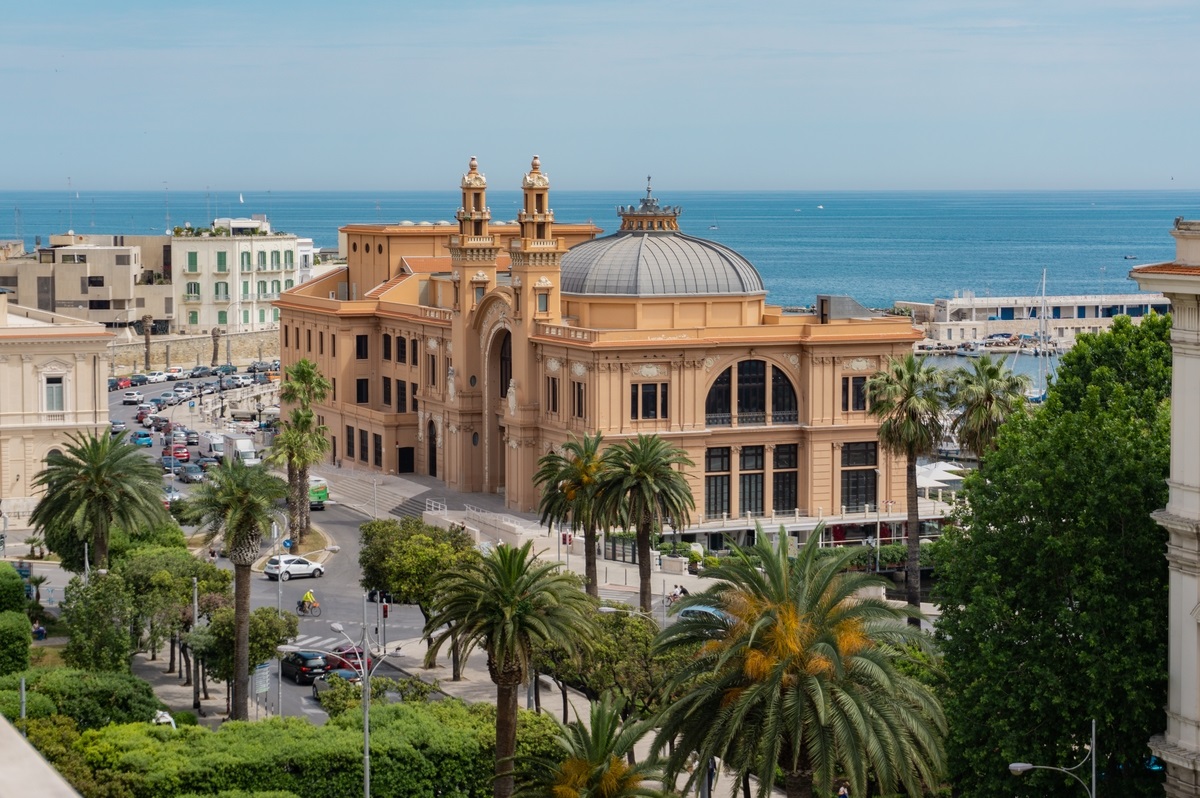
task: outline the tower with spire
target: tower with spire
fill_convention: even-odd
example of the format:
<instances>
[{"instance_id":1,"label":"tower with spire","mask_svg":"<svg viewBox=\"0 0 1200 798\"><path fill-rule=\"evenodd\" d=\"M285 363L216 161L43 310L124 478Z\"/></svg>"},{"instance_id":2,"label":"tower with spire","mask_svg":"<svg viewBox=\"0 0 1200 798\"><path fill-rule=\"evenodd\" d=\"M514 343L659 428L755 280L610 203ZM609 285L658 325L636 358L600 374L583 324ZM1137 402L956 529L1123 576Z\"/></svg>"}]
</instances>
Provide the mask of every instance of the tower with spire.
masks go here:
<instances>
[{"instance_id":1,"label":"tower with spire","mask_svg":"<svg viewBox=\"0 0 1200 798\"><path fill-rule=\"evenodd\" d=\"M451 238L449 247L455 281L455 311L474 311L482 298L496 285L497 258L499 250L489 230L491 215L486 199L487 178L478 170L478 161L473 155L469 162L469 171L462 176L461 184L462 202L455 216L458 221L458 235Z\"/></svg>"}]
</instances>

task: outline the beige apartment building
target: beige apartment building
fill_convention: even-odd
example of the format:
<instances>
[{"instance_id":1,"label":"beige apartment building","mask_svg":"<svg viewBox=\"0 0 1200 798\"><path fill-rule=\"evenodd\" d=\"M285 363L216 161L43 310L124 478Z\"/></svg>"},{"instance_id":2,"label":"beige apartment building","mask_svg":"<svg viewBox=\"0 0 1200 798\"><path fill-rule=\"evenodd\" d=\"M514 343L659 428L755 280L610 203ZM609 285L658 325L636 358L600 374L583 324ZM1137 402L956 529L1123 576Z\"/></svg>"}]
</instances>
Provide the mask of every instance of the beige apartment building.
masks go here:
<instances>
[{"instance_id":1,"label":"beige apartment building","mask_svg":"<svg viewBox=\"0 0 1200 798\"><path fill-rule=\"evenodd\" d=\"M108 367L108 345L112 335L102 325L11 303L11 295L0 290L0 507L12 529L25 527L38 498L32 485L50 451L64 447L70 434L109 434L108 397L106 382Z\"/></svg>"},{"instance_id":2,"label":"beige apartment building","mask_svg":"<svg viewBox=\"0 0 1200 798\"><path fill-rule=\"evenodd\" d=\"M904 498L904 464L879 450L876 423L866 411L865 380L888 356L906 353L920 336L907 318L875 314L847 297L819 296L815 313L791 313L768 303L762 279L751 263L726 246L679 232L679 208L661 204L648 188L642 200L620 209L618 231L602 238L594 226L556 223L550 200L548 179L536 157L521 181L524 201L515 224L493 224L486 196L487 182L473 158L460 184L462 198L455 225L347 225L341 229L348 263L280 296L282 362L311 358L334 383L333 397L316 411L330 432L332 460L389 473L434 475L456 491L502 493L509 508L533 511L540 496L532 481L539 458L574 436L602 433L609 443L644 433L658 434L684 449L695 465L687 475L698 504L694 527L739 538L761 518L768 526L811 529L820 517L859 512L874 527L880 505Z\"/></svg>"}]
</instances>

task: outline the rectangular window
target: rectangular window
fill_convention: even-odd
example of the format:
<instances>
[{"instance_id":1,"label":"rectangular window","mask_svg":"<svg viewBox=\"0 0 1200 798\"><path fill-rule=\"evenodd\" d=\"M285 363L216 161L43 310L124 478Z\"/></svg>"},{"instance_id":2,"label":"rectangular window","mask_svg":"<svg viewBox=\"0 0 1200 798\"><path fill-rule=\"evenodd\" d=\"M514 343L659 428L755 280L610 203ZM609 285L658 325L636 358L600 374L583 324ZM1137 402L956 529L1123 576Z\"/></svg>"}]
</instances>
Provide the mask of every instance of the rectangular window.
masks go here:
<instances>
[{"instance_id":1,"label":"rectangular window","mask_svg":"<svg viewBox=\"0 0 1200 798\"><path fill-rule=\"evenodd\" d=\"M311 353L312 349L312 329L306 329L306 351Z\"/></svg>"},{"instance_id":2,"label":"rectangular window","mask_svg":"<svg viewBox=\"0 0 1200 798\"><path fill-rule=\"evenodd\" d=\"M346 455L348 458L353 459L355 455L354 447L355 443L355 431L353 427L347 424L346 429Z\"/></svg>"},{"instance_id":3,"label":"rectangular window","mask_svg":"<svg viewBox=\"0 0 1200 798\"><path fill-rule=\"evenodd\" d=\"M391 336L387 334L382 334L382 351L381 355L382 359L386 361L391 360L391 350L392 340Z\"/></svg>"},{"instance_id":4,"label":"rectangular window","mask_svg":"<svg viewBox=\"0 0 1200 798\"><path fill-rule=\"evenodd\" d=\"M189 251L187 254L187 272L198 272L198 253L194 251Z\"/></svg>"},{"instance_id":5,"label":"rectangular window","mask_svg":"<svg viewBox=\"0 0 1200 798\"><path fill-rule=\"evenodd\" d=\"M382 468L383 464L383 449L382 436L379 434L373 434L372 436L373 450L373 462L374 466Z\"/></svg>"},{"instance_id":6,"label":"rectangular window","mask_svg":"<svg viewBox=\"0 0 1200 798\"><path fill-rule=\"evenodd\" d=\"M390 377L382 377L382 404L385 406L391 406L391 391L392 381Z\"/></svg>"},{"instance_id":7,"label":"rectangular window","mask_svg":"<svg viewBox=\"0 0 1200 798\"><path fill-rule=\"evenodd\" d=\"M323 331L318 331L318 355L324 355L324 335Z\"/></svg>"},{"instance_id":8,"label":"rectangular window","mask_svg":"<svg viewBox=\"0 0 1200 798\"><path fill-rule=\"evenodd\" d=\"M245 271L249 270L251 265L251 256L249 252L240 252L240 262L242 270Z\"/></svg>"},{"instance_id":9,"label":"rectangular window","mask_svg":"<svg viewBox=\"0 0 1200 798\"><path fill-rule=\"evenodd\" d=\"M410 406L411 412L417 412L418 410L417 383L409 382L410 393L409 391L410 399Z\"/></svg>"},{"instance_id":10,"label":"rectangular window","mask_svg":"<svg viewBox=\"0 0 1200 798\"><path fill-rule=\"evenodd\" d=\"M331 381L331 387L332 401L336 402L337 398L337 378L333 377L330 381Z\"/></svg>"},{"instance_id":11,"label":"rectangular window","mask_svg":"<svg viewBox=\"0 0 1200 798\"><path fill-rule=\"evenodd\" d=\"M428 357L428 382L431 387L437 386L437 356L431 353Z\"/></svg>"},{"instance_id":12,"label":"rectangular window","mask_svg":"<svg viewBox=\"0 0 1200 798\"><path fill-rule=\"evenodd\" d=\"M548 313L548 301L549 297L548 293L542 292L537 294L537 311L540 313Z\"/></svg>"},{"instance_id":13,"label":"rectangular window","mask_svg":"<svg viewBox=\"0 0 1200 798\"><path fill-rule=\"evenodd\" d=\"M739 463L739 469L742 471L759 471L764 469L764 446L744 446L740 452Z\"/></svg>"},{"instance_id":14,"label":"rectangular window","mask_svg":"<svg viewBox=\"0 0 1200 798\"><path fill-rule=\"evenodd\" d=\"M279 268L281 259L279 251L271 251L270 256L271 266L275 269Z\"/></svg>"},{"instance_id":15,"label":"rectangular window","mask_svg":"<svg viewBox=\"0 0 1200 798\"><path fill-rule=\"evenodd\" d=\"M282 329L283 337L282 345L284 349L289 347L289 329L285 324Z\"/></svg>"},{"instance_id":16,"label":"rectangular window","mask_svg":"<svg viewBox=\"0 0 1200 798\"><path fill-rule=\"evenodd\" d=\"M336 334L331 332L331 355L333 358L337 358L336 343Z\"/></svg>"},{"instance_id":17,"label":"rectangular window","mask_svg":"<svg viewBox=\"0 0 1200 798\"><path fill-rule=\"evenodd\" d=\"M364 429L359 429L359 460L363 462L368 462L368 431Z\"/></svg>"},{"instance_id":18,"label":"rectangular window","mask_svg":"<svg viewBox=\"0 0 1200 798\"><path fill-rule=\"evenodd\" d=\"M219 310L217 314L217 319L218 325L227 325L227 311L223 310Z\"/></svg>"},{"instance_id":19,"label":"rectangular window","mask_svg":"<svg viewBox=\"0 0 1200 798\"><path fill-rule=\"evenodd\" d=\"M408 363L407 353L408 342L406 338L397 336L396 341L396 362L401 364Z\"/></svg>"},{"instance_id":20,"label":"rectangular window","mask_svg":"<svg viewBox=\"0 0 1200 798\"><path fill-rule=\"evenodd\" d=\"M356 359L363 360L368 359L369 344L368 343L369 335L356 335L356 339L355 343L356 347L355 352Z\"/></svg>"},{"instance_id":21,"label":"rectangular window","mask_svg":"<svg viewBox=\"0 0 1200 798\"><path fill-rule=\"evenodd\" d=\"M842 377L842 408L843 412L856 411L867 411L867 403L865 386L867 378L864 376Z\"/></svg>"},{"instance_id":22,"label":"rectangular window","mask_svg":"<svg viewBox=\"0 0 1200 798\"><path fill-rule=\"evenodd\" d=\"M227 272L227 253L223 251L216 252L216 268L218 272Z\"/></svg>"},{"instance_id":23,"label":"rectangular window","mask_svg":"<svg viewBox=\"0 0 1200 798\"><path fill-rule=\"evenodd\" d=\"M250 323L250 310L245 308L242 312L242 324L247 325Z\"/></svg>"},{"instance_id":24,"label":"rectangular window","mask_svg":"<svg viewBox=\"0 0 1200 798\"><path fill-rule=\"evenodd\" d=\"M89 276L87 279L87 283L89 287L104 287L105 283L105 278L102 276Z\"/></svg>"},{"instance_id":25,"label":"rectangular window","mask_svg":"<svg viewBox=\"0 0 1200 798\"><path fill-rule=\"evenodd\" d=\"M265 269L266 265L266 251L259 251L257 254L257 263L259 270Z\"/></svg>"},{"instance_id":26,"label":"rectangular window","mask_svg":"<svg viewBox=\"0 0 1200 798\"><path fill-rule=\"evenodd\" d=\"M631 386L631 420L645 420L664 419L668 418L668 383L636 383Z\"/></svg>"},{"instance_id":27,"label":"rectangular window","mask_svg":"<svg viewBox=\"0 0 1200 798\"><path fill-rule=\"evenodd\" d=\"M865 512L868 505L875 505L877 490L877 452L878 446L876 442L843 443L841 459L841 503L848 512Z\"/></svg>"},{"instance_id":28,"label":"rectangular window","mask_svg":"<svg viewBox=\"0 0 1200 798\"><path fill-rule=\"evenodd\" d=\"M419 365L419 344L418 339L414 337L410 342L411 346L411 365L415 367Z\"/></svg>"},{"instance_id":29,"label":"rectangular window","mask_svg":"<svg viewBox=\"0 0 1200 798\"><path fill-rule=\"evenodd\" d=\"M572 381L572 417L582 419L586 418L586 388L585 383Z\"/></svg>"},{"instance_id":30,"label":"rectangular window","mask_svg":"<svg viewBox=\"0 0 1200 798\"><path fill-rule=\"evenodd\" d=\"M258 320L261 324L266 322L266 308L259 308L259 316Z\"/></svg>"},{"instance_id":31,"label":"rectangular window","mask_svg":"<svg viewBox=\"0 0 1200 798\"><path fill-rule=\"evenodd\" d=\"M794 513L798 507L798 446L794 444L781 444L775 446L773 460L773 510L777 513Z\"/></svg>"},{"instance_id":32,"label":"rectangular window","mask_svg":"<svg viewBox=\"0 0 1200 798\"><path fill-rule=\"evenodd\" d=\"M127 266L131 265L131 256L127 254L119 254L115 256L115 265L122 266Z\"/></svg>"},{"instance_id":33,"label":"rectangular window","mask_svg":"<svg viewBox=\"0 0 1200 798\"><path fill-rule=\"evenodd\" d=\"M546 409L549 414L556 415L559 413L559 377L548 376L546 379Z\"/></svg>"},{"instance_id":34,"label":"rectangular window","mask_svg":"<svg viewBox=\"0 0 1200 798\"><path fill-rule=\"evenodd\" d=\"M45 412L64 412L64 378L61 376L47 376L45 386Z\"/></svg>"},{"instance_id":35,"label":"rectangular window","mask_svg":"<svg viewBox=\"0 0 1200 798\"><path fill-rule=\"evenodd\" d=\"M842 467L857 467L868 466L873 467L877 465L877 442L859 442L857 443L845 443L842 448L841 463Z\"/></svg>"},{"instance_id":36,"label":"rectangular window","mask_svg":"<svg viewBox=\"0 0 1200 798\"><path fill-rule=\"evenodd\" d=\"M395 384L396 388L396 408L397 412L407 412L407 382L400 380L396 380Z\"/></svg>"},{"instance_id":37,"label":"rectangular window","mask_svg":"<svg viewBox=\"0 0 1200 798\"><path fill-rule=\"evenodd\" d=\"M754 473L743 473L739 475L739 488L740 516L763 516L764 498L764 475L761 471Z\"/></svg>"},{"instance_id":38,"label":"rectangular window","mask_svg":"<svg viewBox=\"0 0 1200 798\"><path fill-rule=\"evenodd\" d=\"M727 447L714 447L706 450L705 459L705 518L720 518L728 515L730 504L730 481L731 449Z\"/></svg>"},{"instance_id":39,"label":"rectangular window","mask_svg":"<svg viewBox=\"0 0 1200 798\"><path fill-rule=\"evenodd\" d=\"M189 326L194 326L198 324L198 311L193 310L188 312L188 322Z\"/></svg>"},{"instance_id":40,"label":"rectangular window","mask_svg":"<svg viewBox=\"0 0 1200 798\"><path fill-rule=\"evenodd\" d=\"M369 403L369 379L365 378L360 378L356 380L356 402L359 404L365 404Z\"/></svg>"}]
</instances>

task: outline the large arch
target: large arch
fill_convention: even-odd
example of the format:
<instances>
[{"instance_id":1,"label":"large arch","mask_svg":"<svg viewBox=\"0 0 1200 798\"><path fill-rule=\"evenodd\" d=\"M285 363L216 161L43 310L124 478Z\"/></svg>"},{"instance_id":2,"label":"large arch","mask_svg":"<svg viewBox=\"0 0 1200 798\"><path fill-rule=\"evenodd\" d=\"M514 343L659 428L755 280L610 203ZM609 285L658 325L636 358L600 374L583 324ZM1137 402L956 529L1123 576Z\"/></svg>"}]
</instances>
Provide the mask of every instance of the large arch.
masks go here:
<instances>
[{"instance_id":1,"label":"large arch","mask_svg":"<svg viewBox=\"0 0 1200 798\"><path fill-rule=\"evenodd\" d=\"M797 389L787 368L772 360L752 357L738 360L730 364L713 378L706 393L705 410L707 426L757 425L794 424L798 422L799 401Z\"/></svg>"},{"instance_id":2,"label":"large arch","mask_svg":"<svg viewBox=\"0 0 1200 798\"><path fill-rule=\"evenodd\" d=\"M487 337L483 342L483 372L484 376L483 397L483 483L485 492L503 493L506 483L506 446L510 388L513 377L512 354L512 335L506 319L488 329Z\"/></svg>"}]
</instances>

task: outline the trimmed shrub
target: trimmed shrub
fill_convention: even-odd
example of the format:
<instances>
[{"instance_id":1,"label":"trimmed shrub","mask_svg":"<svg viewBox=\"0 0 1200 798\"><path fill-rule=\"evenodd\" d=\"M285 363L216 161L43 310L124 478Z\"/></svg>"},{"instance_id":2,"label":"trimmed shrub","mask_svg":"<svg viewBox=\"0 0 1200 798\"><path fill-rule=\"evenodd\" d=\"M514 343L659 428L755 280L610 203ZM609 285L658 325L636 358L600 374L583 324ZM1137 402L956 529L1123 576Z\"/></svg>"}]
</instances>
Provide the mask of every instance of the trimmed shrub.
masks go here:
<instances>
[{"instance_id":1,"label":"trimmed shrub","mask_svg":"<svg viewBox=\"0 0 1200 798\"><path fill-rule=\"evenodd\" d=\"M52 700L42 694L31 692L27 688L25 714L26 718L46 718L56 713L57 709ZM14 722L21 717L20 702L20 694L18 690L0 690L0 714Z\"/></svg>"},{"instance_id":2,"label":"trimmed shrub","mask_svg":"<svg viewBox=\"0 0 1200 798\"><path fill-rule=\"evenodd\" d=\"M17 690L21 676L25 677L27 691L41 694L53 703L57 712L74 719L79 730L96 729L111 723L149 722L156 711L166 708L155 696L149 684L131 674L112 672L90 672L67 668L36 669L0 677L0 690Z\"/></svg>"},{"instance_id":3,"label":"trimmed shrub","mask_svg":"<svg viewBox=\"0 0 1200 798\"><path fill-rule=\"evenodd\" d=\"M0 612L0 676L27 670L30 664L30 649L32 641L31 623L25 613L11 610Z\"/></svg>"},{"instance_id":4,"label":"trimmed shrub","mask_svg":"<svg viewBox=\"0 0 1200 798\"><path fill-rule=\"evenodd\" d=\"M9 611L23 612L28 604L24 581L13 566L9 563L0 561L0 612Z\"/></svg>"}]
</instances>

